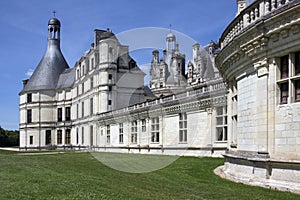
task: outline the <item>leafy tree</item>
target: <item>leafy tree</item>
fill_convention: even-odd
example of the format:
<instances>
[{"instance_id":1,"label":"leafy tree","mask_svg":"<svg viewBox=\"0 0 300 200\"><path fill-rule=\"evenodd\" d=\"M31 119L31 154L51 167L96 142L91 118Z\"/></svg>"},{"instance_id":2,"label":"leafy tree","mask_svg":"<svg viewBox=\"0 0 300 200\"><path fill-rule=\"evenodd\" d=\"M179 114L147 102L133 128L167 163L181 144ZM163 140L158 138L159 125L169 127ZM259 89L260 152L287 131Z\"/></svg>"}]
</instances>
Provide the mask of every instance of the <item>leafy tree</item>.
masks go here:
<instances>
[{"instance_id":1,"label":"leafy tree","mask_svg":"<svg viewBox=\"0 0 300 200\"><path fill-rule=\"evenodd\" d=\"M15 130L15 131L8 130L4 130L0 125L0 146L3 147L15 146L19 146L19 131Z\"/></svg>"}]
</instances>

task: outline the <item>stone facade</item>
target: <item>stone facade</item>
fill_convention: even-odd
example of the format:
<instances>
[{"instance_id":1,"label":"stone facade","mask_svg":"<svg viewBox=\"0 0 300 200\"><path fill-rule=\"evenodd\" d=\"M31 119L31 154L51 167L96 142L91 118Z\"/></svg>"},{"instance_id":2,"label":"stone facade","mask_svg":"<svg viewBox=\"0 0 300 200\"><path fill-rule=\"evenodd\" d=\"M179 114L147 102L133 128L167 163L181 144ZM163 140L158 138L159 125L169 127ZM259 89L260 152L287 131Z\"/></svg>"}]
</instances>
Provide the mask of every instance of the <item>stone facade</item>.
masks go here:
<instances>
[{"instance_id":1,"label":"stone facade","mask_svg":"<svg viewBox=\"0 0 300 200\"><path fill-rule=\"evenodd\" d=\"M300 133L299 108L300 110L299 98L300 84L299 79L300 57L300 31L299 27L300 15L300 6L299 1L269 1L257 0L239 13L224 32L220 40L221 50L216 59L216 63L228 86L228 150L225 154L225 164L223 171L227 176L247 183L251 182L262 183L266 186L285 189L293 191L300 191L300 161L300 147L299 143Z\"/></svg>"},{"instance_id":2,"label":"stone facade","mask_svg":"<svg viewBox=\"0 0 300 200\"><path fill-rule=\"evenodd\" d=\"M59 60L64 60L58 45L52 46L51 30L52 23L48 23L49 36L48 41L51 49L55 48L61 55L57 57L48 56L48 49L43 59L47 64L39 64L32 77L24 82L24 88L20 94L20 149L86 149L98 151L125 152L152 154L184 155L207 156L221 156L226 147L227 133L227 115L225 86L214 66L215 49L210 45L203 51L198 48L193 61L189 62L200 67L204 76L201 82L195 82L193 78L191 83L187 84L185 69L185 55L179 52L179 46L173 33L169 33L166 38L166 49L164 53L164 58L160 60L158 51L153 51L153 57L150 72L150 90L144 84L144 74L129 55L127 46L121 45L115 35L109 30L94 30L94 42L91 47L76 63L71 70L66 63L64 69L60 70ZM52 82L45 87L38 82L40 70L48 72L41 74L49 80L58 80ZM60 23L56 18L49 21L55 21L60 36ZM203 77L197 75L197 69L192 73L196 77ZM54 78L51 70L56 72ZM59 43L59 37L54 40ZM210 49L211 54L205 53Z\"/></svg>"}]
</instances>

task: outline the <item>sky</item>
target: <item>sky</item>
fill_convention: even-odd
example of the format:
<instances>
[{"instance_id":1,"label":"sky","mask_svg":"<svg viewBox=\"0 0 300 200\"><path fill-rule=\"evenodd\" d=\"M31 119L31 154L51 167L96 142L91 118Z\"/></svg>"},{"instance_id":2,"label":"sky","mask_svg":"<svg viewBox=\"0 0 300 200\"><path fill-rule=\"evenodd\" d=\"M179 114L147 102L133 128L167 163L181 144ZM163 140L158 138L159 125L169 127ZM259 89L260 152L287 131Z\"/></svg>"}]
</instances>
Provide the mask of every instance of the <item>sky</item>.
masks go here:
<instances>
[{"instance_id":1,"label":"sky","mask_svg":"<svg viewBox=\"0 0 300 200\"><path fill-rule=\"evenodd\" d=\"M223 31L235 17L237 9L236 0L121 0L25 0L0 1L0 66L1 70L0 77L0 89L1 93L0 104L0 127L11 130L17 130L19 126L19 92L23 89L22 80L28 79L47 49L47 24L49 19L53 17L53 10L57 11L55 17L61 21L61 50L70 67L73 67L76 62L90 48L94 35L94 29L105 29L109 28L120 38L125 35L125 39L120 39L121 44L129 45L131 56L136 60L138 65L147 73L147 64L151 62L151 52L154 48L162 50L165 46L165 36L171 30L177 36L180 47L180 51L186 54L189 60L192 50L191 43L196 42L205 47L211 40L218 41ZM157 42L154 46L144 46L142 50L137 44L139 33L143 33L142 42ZM163 34L152 41L157 30Z\"/></svg>"}]
</instances>

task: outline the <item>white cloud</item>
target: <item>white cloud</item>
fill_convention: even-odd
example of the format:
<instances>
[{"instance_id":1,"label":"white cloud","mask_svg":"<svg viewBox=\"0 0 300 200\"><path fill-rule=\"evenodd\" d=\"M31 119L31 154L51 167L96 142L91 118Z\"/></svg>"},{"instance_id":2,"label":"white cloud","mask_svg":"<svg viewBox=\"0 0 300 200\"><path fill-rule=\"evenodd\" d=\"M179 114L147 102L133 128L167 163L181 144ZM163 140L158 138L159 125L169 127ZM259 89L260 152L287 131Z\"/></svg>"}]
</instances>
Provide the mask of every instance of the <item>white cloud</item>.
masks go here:
<instances>
[{"instance_id":1,"label":"white cloud","mask_svg":"<svg viewBox=\"0 0 300 200\"><path fill-rule=\"evenodd\" d=\"M31 77L32 73L33 75L34 70L30 68L30 69L27 70L26 75L26 76Z\"/></svg>"}]
</instances>

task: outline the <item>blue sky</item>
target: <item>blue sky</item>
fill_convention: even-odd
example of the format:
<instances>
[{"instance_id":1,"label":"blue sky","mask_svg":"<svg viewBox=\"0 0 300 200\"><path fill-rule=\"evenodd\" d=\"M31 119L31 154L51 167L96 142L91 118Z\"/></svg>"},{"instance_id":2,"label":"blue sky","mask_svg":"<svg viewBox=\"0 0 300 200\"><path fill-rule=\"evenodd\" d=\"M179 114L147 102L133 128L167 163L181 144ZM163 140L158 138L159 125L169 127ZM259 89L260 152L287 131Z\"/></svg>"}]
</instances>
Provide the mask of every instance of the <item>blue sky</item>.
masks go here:
<instances>
[{"instance_id":1,"label":"blue sky","mask_svg":"<svg viewBox=\"0 0 300 200\"><path fill-rule=\"evenodd\" d=\"M167 31L170 23L175 34L180 33L203 45L207 44L212 40L218 40L222 32L235 16L236 12L236 0L132 0L28 0L24 1L20 0L0 1L0 42L1 46L0 51L0 66L1 70L0 77L1 84L0 85L1 94L0 103L0 126L7 129L18 129L19 117L19 98L18 94L22 88L22 80L27 79L29 72L35 69L46 50L47 44L47 22L53 15L52 11L57 10L56 17L62 22L61 35L61 49L71 68L75 63L90 47L90 45L93 41L93 30L110 28L115 34L147 27L156 27ZM151 56L151 49L143 51L133 51L131 54L140 66L150 62ZM164 37L162 37L161 49L165 46L164 41ZM185 52L187 55L191 53L191 48Z\"/></svg>"}]
</instances>

